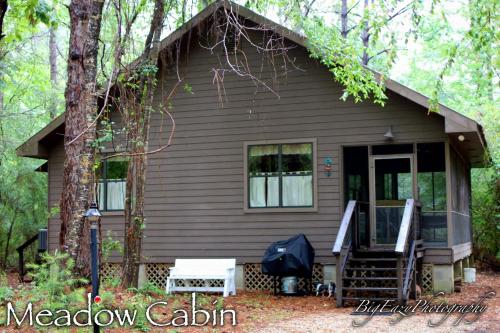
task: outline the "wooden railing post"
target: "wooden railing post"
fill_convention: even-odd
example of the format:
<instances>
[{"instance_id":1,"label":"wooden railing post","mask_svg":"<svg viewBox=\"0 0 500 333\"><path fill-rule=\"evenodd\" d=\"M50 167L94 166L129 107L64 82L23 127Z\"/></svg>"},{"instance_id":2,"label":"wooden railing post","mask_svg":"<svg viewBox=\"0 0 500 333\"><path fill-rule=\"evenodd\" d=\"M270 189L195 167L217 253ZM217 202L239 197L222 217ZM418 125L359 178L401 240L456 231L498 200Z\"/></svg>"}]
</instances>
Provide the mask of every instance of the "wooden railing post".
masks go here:
<instances>
[{"instance_id":1,"label":"wooden railing post","mask_svg":"<svg viewBox=\"0 0 500 333\"><path fill-rule=\"evenodd\" d=\"M397 275L398 295L398 303L402 305L404 301L403 296L403 287L404 283L403 276L403 256L399 255L398 254L397 261Z\"/></svg>"},{"instance_id":2,"label":"wooden railing post","mask_svg":"<svg viewBox=\"0 0 500 333\"><path fill-rule=\"evenodd\" d=\"M342 267L342 259L340 255L336 256L336 306L338 307L342 307L343 305L343 283L342 274L343 276Z\"/></svg>"},{"instance_id":3,"label":"wooden railing post","mask_svg":"<svg viewBox=\"0 0 500 333\"><path fill-rule=\"evenodd\" d=\"M332 252L336 259L336 302L338 307L343 306L343 284L342 282L344 267L346 265L349 254L352 248L352 243L356 244L356 236L352 233L357 231L352 227L352 218L356 213L357 205L355 200L350 200L344 213L332 251Z\"/></svg>"},{"instance_id":4,"label":"wooden railing post","mask_svg":"<svg viewBox=\"0 0 500 333\"><path fill-rule=\"evenodd\" d=\"M18 249L18 254L19 276L20 282L23 282L24 278L24 252L21 248L21 250Z\"/></svg>"}]
</instances>

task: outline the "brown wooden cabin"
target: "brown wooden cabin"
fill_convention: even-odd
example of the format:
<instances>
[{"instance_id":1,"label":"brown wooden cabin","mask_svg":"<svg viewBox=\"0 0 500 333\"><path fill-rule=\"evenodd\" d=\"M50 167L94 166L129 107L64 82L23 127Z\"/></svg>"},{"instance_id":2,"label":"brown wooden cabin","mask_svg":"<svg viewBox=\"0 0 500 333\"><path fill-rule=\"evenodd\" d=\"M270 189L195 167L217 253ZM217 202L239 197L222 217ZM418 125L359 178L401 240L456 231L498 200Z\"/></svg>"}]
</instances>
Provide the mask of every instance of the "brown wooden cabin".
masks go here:
<instances>
[{"instance_id":1,"label":"brown wooden cabin","mask_svg":"<svg viewBox=\"0 0 500 333\"><path fill-rule=\"evenodd\" d=\"M177 258L237 258L238 288L265 289L271 287L271 280L261 274L258 265L269 243L302 233L308 237L317 252L314 278L338 283L337 302L364 297L406 299L416 281L424 291L453 291L455 282L462 276L462 268L471 265L472 242L470 202L470 169L488 164L486 142L481 125L443 105L439 105L439 113L428 113L428 98L392 80L386 82L388 100L384 108L369 101L358 103L340 100L344 89L333 79L328 69L309 57L305 38L229 1L212 4L161 42L164 53L180 42L187 46L180 51L182 80L192 89L179 89L170 104L177 128L171 148L149 157L145 204L147 221L142 249L141 279L163 284L168 266ZM285 75L275 77L271 62L243 41L239 47L245 52L249 66L278 92L279 98L267 89L257 86L249 79L226 73L222 95L214 78L214 69L221 67L218 48L212 53L199 42L218 11L225 8L237 13L246 23L264 27L283 37L290 49L287 56L295 62ZM48 208L58 206L62 188L64 115L61 115L18 148L18 155L48 160ZM102 228L114 239L123 240L124 159L111 159L104 163L99 188L99 206L103 213ZM160 104L177 80L177 69L160 61L155 103ZM166 116L158 112L152 114L149 148L154 149L164 144L171 125ZM48 220L50 250L58 248L59 218L55 216ZM110 275L121 259L118 253L109 258L103 272ZM261 32L254 32L255 42L262 41ZM117 147L107 147L102 154L113 153Z\"/></svg>"}]
</instances>

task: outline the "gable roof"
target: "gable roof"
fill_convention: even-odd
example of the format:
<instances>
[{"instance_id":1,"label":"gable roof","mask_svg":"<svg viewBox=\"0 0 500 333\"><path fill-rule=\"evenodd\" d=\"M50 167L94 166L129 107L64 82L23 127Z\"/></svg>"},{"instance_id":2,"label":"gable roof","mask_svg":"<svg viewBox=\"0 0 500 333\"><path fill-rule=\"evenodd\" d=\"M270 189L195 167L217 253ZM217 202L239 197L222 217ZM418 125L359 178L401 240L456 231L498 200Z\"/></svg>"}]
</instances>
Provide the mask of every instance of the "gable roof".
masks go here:
<instances>
[{"instance_id":1,"label":"gable roof","mask_svg":"<svg viewBox=\"0 0 500 333\"><path fill-rule=\"evenodd\" d=\"M445 119L445 133L449 134L451 140L458 142L458 137L463 136L465 140L459 143L463 147L459 150L467 157L472 166L481 167L490 162L484 158L488 150L482 126L475 121L439 103L439 114ZM190 20L169 35L160 42L160 51L170 46L176 41L211 16L219 9L223 7L236 13L241 17L272 30L299 45L307 48L307 38L300 34L274 22L246 8L228 0L219 0L208 6ZM48 152L46 148L41 142L53 134L57 130L61 131L64 126L64 112L41 130L17 148L17 154L21 156L48 159ZM386 88L427 109L429 108L429 98L408 87L386 77L384 84ZM139 62L142 58L137 58L131 65ZM372 70L377 78L381 75Z\"/></svg>"}]
</instances>

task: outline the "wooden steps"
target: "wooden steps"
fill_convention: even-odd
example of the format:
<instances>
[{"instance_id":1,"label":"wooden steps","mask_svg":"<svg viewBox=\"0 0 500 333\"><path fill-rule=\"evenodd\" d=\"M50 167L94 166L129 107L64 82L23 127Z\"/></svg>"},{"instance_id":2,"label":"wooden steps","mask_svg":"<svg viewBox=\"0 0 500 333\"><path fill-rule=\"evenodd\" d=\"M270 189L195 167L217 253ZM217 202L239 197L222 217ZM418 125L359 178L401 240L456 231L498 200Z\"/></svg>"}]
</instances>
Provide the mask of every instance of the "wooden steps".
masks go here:
<instances>
[{"instance_id":1,"label":"wooden steps","mask_svg":"<svg viewBox=\"0 0 500 333\"><path fill-rule=\"evenodd\" d=\"M343 271L342 282L342 291L342 299L351 303L358 303L363 300L377 301L394 300L398 300L398 259L394 251L383 251L378 250L374 251L356 251L349 256Z\"/></svg>"}]
</instances>

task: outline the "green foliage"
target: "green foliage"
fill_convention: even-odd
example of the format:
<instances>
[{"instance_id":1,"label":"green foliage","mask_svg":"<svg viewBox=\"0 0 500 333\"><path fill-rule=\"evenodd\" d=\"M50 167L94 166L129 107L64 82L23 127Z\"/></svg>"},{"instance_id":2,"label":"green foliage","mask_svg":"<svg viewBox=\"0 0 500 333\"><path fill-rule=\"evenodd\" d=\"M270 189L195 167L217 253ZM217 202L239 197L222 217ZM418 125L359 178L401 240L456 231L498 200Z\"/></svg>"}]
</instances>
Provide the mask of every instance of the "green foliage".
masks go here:
<instances>
[{"instance_id":1,"label":"green foliage","mask_svg":"<svg viewBox=\"0 0 500 333\"><path fill-rule=\"evenodd\" d=\"M1 305L9 301L11 301L14 295L13 289L7 286L0 286L0 305Z\"/></svg>"},{"instance_id":2,"label":"green foliage","mask_svg":"<svg viewBox=\"0 0 500 333\"><path fill-rule=\"evenodd\" d=\"M155 284L151 282L147 281L149 282L144 283L141 287L137 289L137 292L143 295L158 297L159 296L163 297L167 295L164 289L159 287Z\"/></svg>"},{"instance_id":3,"label":"green foliage","mask_svg":"<svg viewBox=\"0 0 500 333\"><path fill-rule=\"evenodd\" d=\"M59 21L67 19L67 9L60 6L59 0L8 0L9 7L4 20L3 32L5 36L0 42L0 187L0 267L17 265L17 253L14 249L33 236L39 228L46 227L48 214L47 199L47 174L34 171L43 163L39 160L16 157L15 149L29 137L42 128L50 119L50 106L54 105L58 113L62 111L63 102L63 85L57 85L54 90L50 80L50 70L48 64L48 27L56 27ZM62 55L59 60L59 71L63 74L65 62L63 59L67 46L60 42L58 46ZM68 31L62 29L56 32L59 41L64 41Z\"/></svg>"},{"instance_id":4,"label":"green foliage","mask_svg":"<svg viewBox=\"0 0 500 333\"><path fill-rule=\"evenodd\" d=\"M37 292L39 299L45 299L48 304L57 305L68 303L74 303L82 300L83 295L82 290L78 287L88 282L87 280L73 276L72 271L74 264L73 260L65 253L56 252L54 254L46 253L42 255L42 264L31 264L27 266L32 270L31 275L35 283Z\"/></svg>"},{"instance_id":5,"label":"green foliage","mask_svg":"<svg viewBox=\"0 0 500 333\"><path fill-rule=\"evenodd\" d=\"M183 89L186 93L190 94L194 94L192 86L187 83L185 83L183 87Z\"/></svg>"},{"instance_id":6,"label":"green foliage","mask_svg":"<svg viewBox=\"0 0 500 333\"><path fill-rule=\"evenodd\" d=\"M107 260L113 252L116 252L121 254L123 251L123 247L120 241L113 239L109 230L105 238L103 239L101 248L102 254L102 261L106 263Z\"/></svg>"},{"instance_id":7,"label":"green foliage","mask_svg":"<svg viewBox=\"0 0 500 333\"><path fill-rule=\"evenodd\" d=\"M500 194L500 170L497 166L485 171L481 171L477 170L473 173L475 182L473 191L472 210L474 243L478 251L479 259L489 256L494 256L500 262Z\"/></svg>"},{"instance_id":8,"label":"green foliage","mask_svg":"<svg viewBox=\"0 0 500 333\"><path fill-rule=\"evenodd\" d=\"M14 295L14 291L13 290L8 284L7 278L5 273L4 272L0 272L0 305L4 304L6 302L11 301Z\"/></svg>"},{"instance_id":9,"label":"green foliage","mask_svg":"<svg viewBox=\"0 0 500 333\"><path fill-rule=\"evenodd\" d=\"M307 36L308 48L312 57L321 61L332 72L334 79L344 87L343 100L351 97L357 102L368 99L372 99L376 103L383 105L386 98L384 93L383 78L378 84L373 73L368 69L363 67L359 60L359 48L343 38L335 27L326 27L321 20L315 20L304 23L304 28Z\"/></svg>"}]
</instances>

